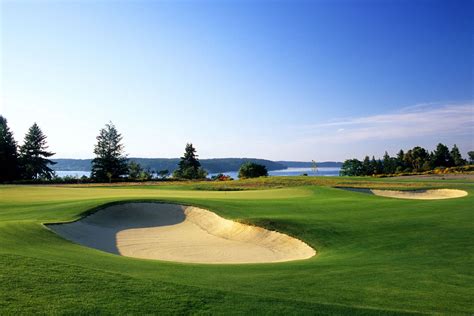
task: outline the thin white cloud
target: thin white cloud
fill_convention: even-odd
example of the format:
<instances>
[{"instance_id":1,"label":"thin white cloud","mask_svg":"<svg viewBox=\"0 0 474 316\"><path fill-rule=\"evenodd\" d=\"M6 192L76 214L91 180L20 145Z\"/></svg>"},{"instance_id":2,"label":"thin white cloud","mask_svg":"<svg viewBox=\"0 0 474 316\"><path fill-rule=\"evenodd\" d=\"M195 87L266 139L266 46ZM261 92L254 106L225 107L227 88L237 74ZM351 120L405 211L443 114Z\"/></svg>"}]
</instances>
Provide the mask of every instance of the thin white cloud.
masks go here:
<instances>
[{"instance_id":1,"label":"thin white cloud","mask_svg":"<svg viewBox=\"0 0 474 316\"><path fill-rule=\"evenodd\" d=\"M474 135L474 103L462 104L454 104L440 105L431 103L404 108L394 113L373 115L369 116L343 119L316 125L303 127L303 132L307 138L313 141L322 142L342 143L373 140L383 140L404 139L417 137L429 137L469 135Z\"/></svg>"}]
</instances>

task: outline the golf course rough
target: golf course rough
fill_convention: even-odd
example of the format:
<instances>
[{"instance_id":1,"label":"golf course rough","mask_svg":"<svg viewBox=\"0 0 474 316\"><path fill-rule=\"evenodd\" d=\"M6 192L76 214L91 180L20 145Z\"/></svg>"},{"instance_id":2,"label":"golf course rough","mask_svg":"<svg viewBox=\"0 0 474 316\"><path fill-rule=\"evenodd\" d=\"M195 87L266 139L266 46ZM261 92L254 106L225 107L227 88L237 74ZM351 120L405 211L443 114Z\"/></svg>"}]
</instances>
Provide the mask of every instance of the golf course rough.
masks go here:
<instances>
[{"instance_id":1,"label":"golf course rough","mask_svg":"<svg viewBox=\"0 0 474 316\"><path fill-rule=\"evenodd\" d=\"M71 223L48 225L48 227L68 240L90 247L112 253L130 257L192 263L252 263L281 262L311 258L316 254L315 250L300 240L281 233L254 226L247 225L225 219L210 211L195 207L160 203L125 203L106 207L80 220Z\"/></svg>"}]
</instances>

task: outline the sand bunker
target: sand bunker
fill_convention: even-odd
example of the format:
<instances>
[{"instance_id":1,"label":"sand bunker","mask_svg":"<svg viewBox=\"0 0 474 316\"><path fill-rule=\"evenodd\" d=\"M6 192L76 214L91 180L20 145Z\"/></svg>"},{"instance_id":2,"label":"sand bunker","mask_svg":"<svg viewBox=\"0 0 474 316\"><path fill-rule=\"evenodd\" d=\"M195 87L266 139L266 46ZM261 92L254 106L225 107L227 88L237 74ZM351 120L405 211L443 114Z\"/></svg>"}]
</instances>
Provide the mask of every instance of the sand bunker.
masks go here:
<instances>
[{"instance_id":1,"label":"sand bunker","mask_svg":"<svg viewBox=\"0 0 474 316\"><path fill-rule=\"evenodd\" d=\"M212 212L196 207L157 203L128 203L108 207L101 210L76 222L61 224L48 225L48 227L68 240L90 247L112 253L130 257L194 263L251 263L280 262L305 259L315 256L315 251L303 242L284 234L224 219Z\"/></svg>"},{"instance_id":2,"label":"sand bunker","mask_svg":"<svg viewBox=\"0 0 474 316\"><path fill-rule=\"evenodd\" d=\"M380 196L395 198L406 199L416 199L427 200L444 199L457 198L466 196L469 194L465 191L456 189L442 189L420 190L405 191L385 190L369 189L347 188L343 189L359 192L369 193Z\"/></svg>"},{"instance_id":3,"label":"sand bunker","mask_svg":"<svg viewBox=\"0 0 474 316\"><path fill-rule=\"evenodd\" d=\"M454 189L437 189L427 190L405 191L381 190L371 189L372 193L379 196L398 198L407 199L418 199L427 200L442 199L457 198L469 195L466 191Z\"/></svg>"}]
</instances>

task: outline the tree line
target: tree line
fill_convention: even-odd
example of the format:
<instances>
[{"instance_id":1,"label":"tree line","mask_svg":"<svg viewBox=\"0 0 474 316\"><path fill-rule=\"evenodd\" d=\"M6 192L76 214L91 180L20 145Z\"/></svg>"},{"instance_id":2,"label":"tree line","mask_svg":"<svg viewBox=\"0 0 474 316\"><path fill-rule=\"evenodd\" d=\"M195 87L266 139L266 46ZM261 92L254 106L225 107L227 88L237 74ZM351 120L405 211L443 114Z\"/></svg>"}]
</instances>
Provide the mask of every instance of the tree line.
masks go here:
<instances>
[{"instance_id":1,"label":"tree line","mask_svg":"<svg viewBox=\"0 0 474 316\"><path fill-rule=\"evenodd\" d=\"M0 182L50 180L56 175L50 167L55 163L48 158L55 154L48 150L47 138L36 122L29 128L26 134L22 145L17 144L5 118L0 115ZM345 176L360 176L420 172L432 170L438 168L446 168L467 165L468 161L463 158L456 144L450 149L445 145L440 143L432 153L419 146L417 146L405 152L401 149L396 156L392 157L386 152L382 159L371 159L367 156L361 161L357 159L348 159L343 164L339 175ZM164 179L171 174L169 170L154 170L146 169L136 162L129 161L125 153L121 135L111 122L99 131L94 149L95 158L91 161L91 180L97 182L107 182L128 180L143 181L159 178ZM184 154L180 159L177 169L172 173L174 179L205 179L208 173L202 167L193 144L187 143ZM239 172L239 178L249 178L269 175L266 167L256 163L248 162L241 165ZM474 151L468 152L470 163L474 163ZM218 180L229 179L222 175L214 177Z\"/></svg>"},{"instance_id":2,"label":"tree line","mask_svg":"<svg viewBox=\"0 0 474 316\"><path fill-rule=\"evenodd\" d=\"M424 148L417 146L405 152L401 149L395 157L390 156L386 151L382 159L375 159L375 157L370 158L367 156L361 161L357 159L351 159L344 161L340 173L343 176L361 176L387 174L393 174L419 172L429 171L439 168L445 168L463 166L469 163L474 163L474 151L468 152L469 162L463 158L456 144L450 150L446 145L439 143L434 151L430 152Z\"/></svg>"},{"instance_id":3,"label":"tree line","mask_svg":"<svg viewBox=\"0 0 474 316\"><path fill-rule=\"evenodd\" d=\"M4 117L0 115L0 182L9 182L17 180L33 180L43 178L50 179L54 176L54 172L49 166L55 164L49 158L55 154L47 150L48 149L46 137L37 124L35 123L29 128L24 138L23 144L19 146L15 140L12 132L8 126L7 121Z\"/></svg>"},{"instance_id":4,"label":"tree line","mask_svg":"<svg viewBox=\"0 0 474 316\"><path fill-rule=\"evenodd\" d=\"M6 118L0 115L0 182L51 180L56 176L54 171L49 167L56 163L48 159L56 153L48 151L47 138L36 122L31 126L25 136L23 144L19 146L15 140L13 134L8 125ZM156 171L143 168L135 162L129 162L124 150L124 146L122 142L122 136L111 122L99 131L94 149L95 156L91 164L91 180L98 182L109 182L119 180L152 180L155 176L163 179L170 175L169 169ZM199 179L207 177L207 173L201 166L196 154L196 150L191 144L187 144L184 155L181 159L177 170L173 174L174 178L191 179Z\"/></svg>"},{"instance_id":5,"label":"tree line","mask_svg":"<svg viewBox=\"0 0 474 316\"><path fill-rule=\"evenodd\" d=\"M150 170L143 170L139 164L134 162L127 163L127 159L124 153L124 147L122 143L122 136L117 131L115 127L112 123L108 123L100 132L97 138L97 144L95 145L94 152L96 156L92 161L92 166L91 177L98 181L112 181L121 178L125 175L130 179L137 179L147 180L151 179ZM173 173L173 178L180 179L205 179L207 176L207 171L203 169L196 153L196 150L191 143L187 143L185 147L185 151L178 164L178 168ZM268 172L265 166L255 163L250 162L242 164L239 170L239 178L249 178L263 176L267 176ZM213 178L216 180L232 180L228 177L220 174ZM163 170L156 173L163 178L170 174L168 170Z\"/></svg>"},{"instance_id":6,"label":"tree line","mask_svg":"<svg viewBox=\"0 0 474 316\"><path fill-rule=\"evenodd\" d=\"M0 115L0 182L51 180L56 176L50 166L56 163L48 159L55 154L49 151L45 135L36 123L31 126L25 136L23 144L19 146L16 142L5 118ZM128 160L122 140L123 138L111 121L102 128L96 138L97 142L94 147L95 158L91 161L91 180L98 182L110 182L120 180L139 180L144 181L159 178L164 179L170 175L170 170L161 170L157 171L143 168L140 164ZM192 143L187 143L184 154L180 159L178 167L173 173L173 178L182 179L205 179L208 173L202 167ZM240 175L242 178L260 176L268 174L265 166L253 163L242 164ZM216 180L229 179L225 177L216 177Z\"/></svg>"}]
</instances>

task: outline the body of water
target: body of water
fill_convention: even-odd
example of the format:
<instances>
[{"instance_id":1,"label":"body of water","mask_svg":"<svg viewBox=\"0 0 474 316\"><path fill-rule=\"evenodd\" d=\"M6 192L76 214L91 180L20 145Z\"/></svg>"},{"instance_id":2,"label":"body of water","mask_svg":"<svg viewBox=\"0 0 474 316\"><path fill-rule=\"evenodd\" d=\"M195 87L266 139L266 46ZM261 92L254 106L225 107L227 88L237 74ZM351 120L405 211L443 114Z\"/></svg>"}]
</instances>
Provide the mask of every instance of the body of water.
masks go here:
<instances>
[{"instance_id":1,"label":"body of water","mask_svg":"<svg viewBox=\"0 0 474 316\"><path fill-rule=\"evenodd\" d=\"M269 171L269 176L299 176L303 174L307 174L309 176L338 176L339 174L340 168L336 167L322 167L318 168L316 172L311 168L288 168L286 169ZM55 171L57 175L61 177L70 176L79 178L83 176L90 177L90 171ZM238 177L238 171L232 171L228 172L223 172L223 174L228 175L235 179L239 178ZM211 177L219 173L210 173L207 177Z\"/></svg>"},{"instance_id":2,"label":"body of water","mask_svg":"<svg viewBox=\"0 0 474 316\"><path fill-rule=\"evenodd\" d=\"M79 178L83 176L90 177L91 172L89 171L55 171L56 175L60 177L70 176L74 177Z\"/></svg>"},{"instance_id":3,"label":"body of water","mask_svg":"<svg viewBox=\"0 0 474 316\"><path fill-rule=\"evenodd\" d=\"M299 176L303 174L307 174L309 176L339 176L340 168L336 167L322 167L318 168L316 172L311 168L288 168L286 169L269 171L269 176ZM232 171L230 172L223 172L223 174L228 175L236 180L238 177L238 171ZM213 173L209 174L209 177L219 174L217 173Z\"/></svg>"}]
</instances>

